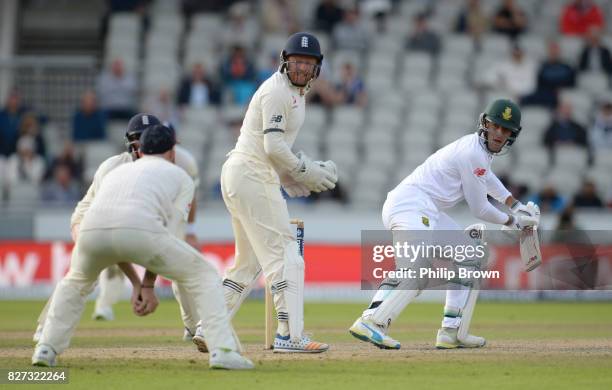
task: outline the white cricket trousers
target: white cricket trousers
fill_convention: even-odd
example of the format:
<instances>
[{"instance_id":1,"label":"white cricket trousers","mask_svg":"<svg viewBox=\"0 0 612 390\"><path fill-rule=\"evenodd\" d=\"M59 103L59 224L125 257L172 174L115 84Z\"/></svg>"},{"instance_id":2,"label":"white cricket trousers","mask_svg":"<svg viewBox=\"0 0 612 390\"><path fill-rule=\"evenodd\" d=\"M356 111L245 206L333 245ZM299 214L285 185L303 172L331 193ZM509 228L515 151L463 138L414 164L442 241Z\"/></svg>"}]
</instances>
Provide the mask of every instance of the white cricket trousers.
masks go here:
<instances>
[{"instance_id":1,"label":"white cricket trousers","mask_svg":"<svg viewBox=\"0 0 612 390\"><path fill-rule=\"evenodd\" d=\"M399 190L395 190L389 193L382 209L382 220L386 229L394 231L420 231L424 230L453 231L462 231L461 227L449 216L438 209L429 195L417 187L413 186L404 186ZM371 302L383 301L391 294L403 295L407 298L398 304L398 308L394 311L397 316L420 292L413 290L399 290L392 292L385 290L378 290ZM470 289L464 286L446 291L446 307L464 307L467 300ZM454 318L443 317L442 326L456 328L460 325L460 317ZM363 312L364 316L373 314L377 310L368 308ZM459 242L442 242L444 244L460 243Z\"/></svg>"},{"instance_id":2,"label":"white cricket trousers","mask_svg":"<svg viewBox=\"0 0 612 390\"><path fill-rule=\"evenodd\" d=\"M261 269L268 284L273 285L284 280L283 272L288 245L296 240L291 231L289 214L286 201L282 195L279 183L264 182L277 173L264 171L271 169L263 164L249 161L248 157L238 154L232 154L224 164L221 176L221 187L224 201L232 217L232 224L235 241L235 263L226 273L226 278L245 286L249 286ZM284 294L273 294L277 313L288 313Z\"/></svg>"},{"instance_id":3,"label":"white cricket trousers","mask_svg":"<svg viewBox=\"0 0 612 390\"><path fill-rule=\"evenodd\" d=\"M103 270L98 280L99 293L95 303L95 310L100 311L106 308L110 308L118 302L124 289L124 273L115 265ZM194 333L199 319L196 305L186 291L173 281L172 284L172 290L176 299L179 304L180 311L184 326L192 333Z\"/></svg>"},{"instance_id":4,"label":"white cricket trousers","mask_svg":"<svg viewBox=\"0 0 612 390\"><path fill-rule=\"evenodd\" d=\"M75 328L82 314L87 296L91 293L100 272L111 265L126 261L138 264L153 272L175 281L187 291L196 304L210 350L224 348L236 351L237 346L232 334L232 329L224 300L220 278L215 268L204 259L202 255L186 243L168 233L155 233L141 230L120 228L122 229L102 229L82 230L73 252L69 272L58 284L52 298L47 318L39 344L48 344L59 354L68 347Z\"/></svg>"}]
</instances>

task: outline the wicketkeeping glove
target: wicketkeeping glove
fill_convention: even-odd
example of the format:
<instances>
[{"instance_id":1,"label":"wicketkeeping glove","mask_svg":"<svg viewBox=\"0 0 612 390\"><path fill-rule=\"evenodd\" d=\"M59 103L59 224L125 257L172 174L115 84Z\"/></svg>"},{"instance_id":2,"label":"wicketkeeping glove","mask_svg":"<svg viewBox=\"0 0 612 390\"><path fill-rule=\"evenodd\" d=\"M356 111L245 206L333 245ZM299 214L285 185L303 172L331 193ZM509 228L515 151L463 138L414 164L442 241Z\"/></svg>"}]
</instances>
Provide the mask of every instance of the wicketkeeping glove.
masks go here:
<instances>
[{"instance_id":1,"label":"wicketkeeping glove","mask_svg":"<svg viewBox=\"0 0 612 390\"><path fill-rule=\"evenodd\" d=\"M296 168L290 172L291 177L297 182L305 185L310 190L316 192L320 192L333 189L337 180L337 175L333 174L324 167L314 162L302 152L299 152L295 155L299 158L299 162Z\"/></svg>"},{"instance_id":2,"label":"wicketkeeping glove","mask_svg":"<svg viewBox=\"0 0 612 390\"><path fill-rule=\"evenodd\" d=\"M280 178L281 185L289 197L293 198L296 197L305 197L309 196L311 192L304 184L296 182L291 176L287 175L282 175Z\"/></svg>"}]
</instances>

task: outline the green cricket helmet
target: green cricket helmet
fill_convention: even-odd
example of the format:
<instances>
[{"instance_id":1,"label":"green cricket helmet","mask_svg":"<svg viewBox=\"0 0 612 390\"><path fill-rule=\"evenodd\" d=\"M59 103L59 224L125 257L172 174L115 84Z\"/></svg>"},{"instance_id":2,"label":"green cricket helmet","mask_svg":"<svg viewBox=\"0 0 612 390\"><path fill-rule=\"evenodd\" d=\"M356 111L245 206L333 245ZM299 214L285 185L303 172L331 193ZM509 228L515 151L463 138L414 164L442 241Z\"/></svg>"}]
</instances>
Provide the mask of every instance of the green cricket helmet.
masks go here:
<instances>
[{"instance_id":1,"label":"green cricket helmet","mask_svg":"<svg viewBox=\"0 0 612 390\"><path fill-rule=\"evenodd\" d=\"M508 99L497 99L490 103L484 112L480 114L478 133L487 150L492 154L501 155L507 153L516 140L522 128L520 124L521 120L521 111L517 104ZM506 143L499 152L493 152L488 149L486 133L488 132L486 125L487 120L512 132Z\"/></svg>"}]
</instances>

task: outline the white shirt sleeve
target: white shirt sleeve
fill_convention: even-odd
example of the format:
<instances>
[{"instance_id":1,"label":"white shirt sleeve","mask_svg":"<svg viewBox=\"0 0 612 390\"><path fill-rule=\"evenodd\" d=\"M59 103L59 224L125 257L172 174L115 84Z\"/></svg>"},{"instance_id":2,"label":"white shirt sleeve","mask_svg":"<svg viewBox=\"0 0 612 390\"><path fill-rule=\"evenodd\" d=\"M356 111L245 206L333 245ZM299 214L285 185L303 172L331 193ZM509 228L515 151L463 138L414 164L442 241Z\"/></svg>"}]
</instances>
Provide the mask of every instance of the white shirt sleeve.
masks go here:
<instances>
[{"instance_id":1,"label":"white shirt sleeve","mask_svg":"<svg viewBox=\"0 0 612 390\"><path fill-rule=\"evenodd\" d=\"M288 113L287 104L288 100L281 94L270 92L262 95L261 100L262 119L263 121L262 127L264 135L264 148L265 152L275 165L289 171L293 170L299 164L299 159L294 155L286 141L284 135L287 125L287 117Z\"/></svg>"},{"instance_id":2,"label":"white shirt sleeve","mask_svg":"<svg viewBox=\"0 0 612 390\"><path fill-rule=\"evenodd\" d=\"M486 175L486 182L487 190L488 194L492 196L496 200L501 203L504 204L506 200L511 194L505 187L501 182L497 176L490 170Z\"/></svg>"},{"instance_id":3,"label":"white shirt sleeve","mask_svg":"<svg viewBox=\"0 0 612 390\"><path fill-rule=\"evenodd\" d=\"M114 156L104 161L95 172L93 180L86 194L77 204L71 216L71 227L77 224L80 224L85 214L91 205L100 187L101 182L107 173L121 164L121 155L117 156Z\"/></svg>"},{"instance_id":4,"label":"white shirt sleeve","mask_svg":"<svg viewBox=\"0 0 612 390\"><path fill-rule=\"evenodd\" d=\"M173 212L168 223L168 228L172 234L178 237L181 237L184 225L187 221L194 197L195 185L192 179L185 173L182 177L180 190L176 198L173 203Z\"/></svg>"},{"instance_id":5,"label":"white shirt sleeve","mask_svg":"<svg viewBox=\"0 0 612 390\"><path fill-rule=\"evenodd\" d=\"M505 224L508 220L508 215L495 208L487 199L487 191L486 172L482 172L485 168L486 164L482 161L478 161L478 158L469 154L463 154L457 158L464 196L473 215L478 218L487 222L499 224Z\"/></svg>"}]
</instances>

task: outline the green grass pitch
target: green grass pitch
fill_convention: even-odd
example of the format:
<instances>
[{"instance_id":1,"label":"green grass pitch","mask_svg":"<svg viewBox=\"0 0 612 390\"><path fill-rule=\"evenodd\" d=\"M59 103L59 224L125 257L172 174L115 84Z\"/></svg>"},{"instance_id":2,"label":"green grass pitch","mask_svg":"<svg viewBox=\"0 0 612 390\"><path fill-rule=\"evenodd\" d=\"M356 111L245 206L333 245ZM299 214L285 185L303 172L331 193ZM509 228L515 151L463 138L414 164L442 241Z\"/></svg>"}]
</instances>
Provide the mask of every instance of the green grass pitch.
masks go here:
<instances>
[{"instance_id":1,"label":"green grass pitch","mask_svg":"<svg viewBox=\"0 0 612 390\"><path fill-rule=\"evenodd\" d=\"M441 319L442 304L413 303L393 325L390 334L402 342L401 351L383 351L352 338L346 330L364 308L361 304L307 304L305 309L306 329L316 340L331 343L329 353L313 355L276 355L263 350L264 322L263 302L248 301L233 321L249 356L256 364L256 370L249 372L212 371L208 369L206 355L197 352L194 346L181 340L182 330L177 303L165 299L153 315L143 318L133 316L127 303L116 305L114 322L95 322L90 319L93 304L89 302L70 348L59 358L59 365L69 369L70 383L65 388L102 389L271 389L454 389L539 389L612 388L612 303L522 303L482 302L477 305L472 331L487 338L488 344L484 349L441 351L433 349L434 338ZM45 302L0 301L0 368L29 368L33 345L31 338L37 316ZM41 389L41 385L20 385L20 389L30 388ZM1 389L15 386L0 384Z\"/></svg>"}]
</instances>

